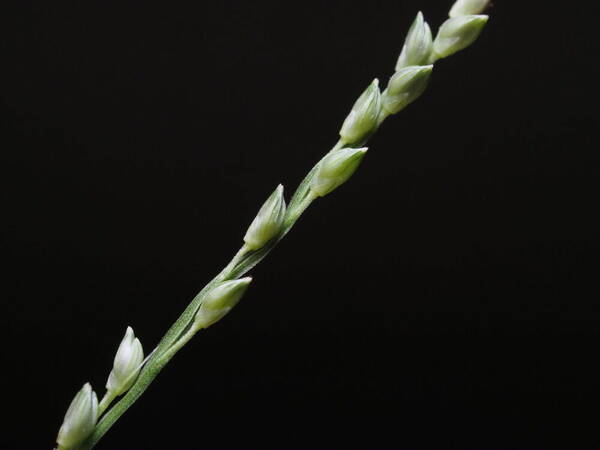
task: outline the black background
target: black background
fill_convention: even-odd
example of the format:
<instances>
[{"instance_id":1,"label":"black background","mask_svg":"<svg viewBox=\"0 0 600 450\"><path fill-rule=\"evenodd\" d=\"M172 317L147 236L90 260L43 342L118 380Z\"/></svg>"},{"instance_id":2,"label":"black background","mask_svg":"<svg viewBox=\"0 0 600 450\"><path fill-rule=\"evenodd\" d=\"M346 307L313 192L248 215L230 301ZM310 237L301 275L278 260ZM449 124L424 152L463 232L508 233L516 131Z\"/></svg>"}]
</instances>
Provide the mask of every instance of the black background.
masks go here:
<instances>
[{"instance_id":1,"label":"black background","mask_svg":"<svg viewBox=\"0 0 600 450\"><path fill-rule=\"evenodd\" d=\"M437 64L428 90L419 101L386 122L370 143L370 152L351 182L312 206L281 245L252 273L255 282L235 311L187 346L97 447L101 449L301 448L564 448L600 448L600 316L598 195L600 191L596 93L598 41L594 16L581 3L497 1L487 28L475 46ZM69 401L88 379L100 395L125 326L131 325L149 351L191 298L235 254L244 231L265 198L280 181L289 195L310 167L335 143L337 130L356 97L375 76L387 82L414 14L421 8L435 31L452 3L428 0L285 2L39 2L3 3L1 63L2 253L3 407L11 416L3 421L2 447L12 449L50 449Z\"/></svg>"}]
</instances>

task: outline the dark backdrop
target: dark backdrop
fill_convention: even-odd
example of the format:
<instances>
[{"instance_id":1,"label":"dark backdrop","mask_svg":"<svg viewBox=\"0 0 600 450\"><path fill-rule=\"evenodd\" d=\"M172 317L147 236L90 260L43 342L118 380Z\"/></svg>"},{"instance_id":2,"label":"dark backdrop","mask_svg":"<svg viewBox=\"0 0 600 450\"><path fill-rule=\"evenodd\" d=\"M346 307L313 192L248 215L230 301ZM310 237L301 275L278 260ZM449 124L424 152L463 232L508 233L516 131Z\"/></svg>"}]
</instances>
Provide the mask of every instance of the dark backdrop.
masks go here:
<instances>
[{"instance_id":1,"label":"dark backdrop","mask_svg":"<svg viewBox=\"0 0 600 450\"><path fill-rule=\"evenodd\" d=\"M597 25L588 9L551 3L497 0L488 26L475 46L437 64L428 91L417 103L384 124L360 170L348 184L314 204L276 251L251 272L255 281L242 302L227 318L199 336L175 358L143 397L105 437L98 449L330 448L599 449L600 364L599 220L596 214L600 185L597 134ZM387 81L413 15L421 8L435 30L452 2L430 0L285 2L75 2L43 1L3 2L1 55L2 241L3 410L12 413L3 423L2 444L8 449L50 449L69 401L88 379L100 394L125 326L132 325L149 351L191 298L232 256L259 206L280 181L289 195L309 168L335 141L340 124L356 98L374 76Z\"/></svg>"}]
</instances>

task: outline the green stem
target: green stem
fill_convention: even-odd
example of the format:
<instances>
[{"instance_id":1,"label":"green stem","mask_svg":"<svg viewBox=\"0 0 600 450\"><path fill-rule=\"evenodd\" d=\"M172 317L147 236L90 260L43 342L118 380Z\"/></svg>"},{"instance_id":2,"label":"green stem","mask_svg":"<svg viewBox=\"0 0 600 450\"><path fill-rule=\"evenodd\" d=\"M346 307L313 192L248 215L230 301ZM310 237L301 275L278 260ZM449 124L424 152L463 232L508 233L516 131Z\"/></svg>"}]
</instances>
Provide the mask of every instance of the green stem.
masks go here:
<instances>
[{"instance_id":1,"label":"green stem","mask_svg":"<svg viewBox=\"0 0 600 450\"><path fill-rule=\"evenodd\" d=\"M190 327L181 337L177 342L166 351L165 351L161 357L161 359L168 361L185 345L191 340L191 338L200 330L193 328L195 327Z\"/></svg>"},{"instance_id":2,"label":"green stem","mask_svg":"<svg viewBox=\"0 0 600 450\"><path fill-rule=\"evenodd\" d=\"M101 401L98 407L98 417L99 417L103 414L106 409L112 402L117 396L114 392L110 391L107 391Z\"/></svg>"}]
</instances>

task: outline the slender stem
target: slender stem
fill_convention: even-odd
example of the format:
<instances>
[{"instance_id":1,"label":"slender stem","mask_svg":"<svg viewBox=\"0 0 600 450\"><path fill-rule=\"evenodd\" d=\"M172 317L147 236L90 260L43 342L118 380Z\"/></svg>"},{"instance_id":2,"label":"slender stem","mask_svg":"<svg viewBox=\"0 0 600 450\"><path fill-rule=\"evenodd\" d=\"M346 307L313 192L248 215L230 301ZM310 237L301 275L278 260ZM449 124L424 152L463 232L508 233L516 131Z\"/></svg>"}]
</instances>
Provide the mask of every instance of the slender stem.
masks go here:
<instances>
[{"instance_id":1,"label":"slender stem","mask_svg":"<svg viewBox=\"0 0 600 450\"><path fill-rule=\"evenodd\" d=\"M106 409L112 402L117 396L113 391L107 391L101 401L98 407L98 417L102 415Z\"/></svg>"},{"instance_id":2,"label":"slender stem","mask_svg":"<svg viewBox=\"0 0 600 450\"><path fill-rule=\"evenodd\" d=\"M169 361L182 347L188 343L191 339L199 330L194 328L195 327L190 327L186 333L174 344L166 351L161 355L161 359L166 359L164 360Z\"/></svg>"},{"instance_id":3,"label":"slender stem","mask_svg":"<svg viewBox=\"0 0 600 450\"><path fill-rule=\"evenodd\" d=\"M330 152L338 150L344 147L346 144L341 138L331 150Z\"/></svg>"}]
</instances>

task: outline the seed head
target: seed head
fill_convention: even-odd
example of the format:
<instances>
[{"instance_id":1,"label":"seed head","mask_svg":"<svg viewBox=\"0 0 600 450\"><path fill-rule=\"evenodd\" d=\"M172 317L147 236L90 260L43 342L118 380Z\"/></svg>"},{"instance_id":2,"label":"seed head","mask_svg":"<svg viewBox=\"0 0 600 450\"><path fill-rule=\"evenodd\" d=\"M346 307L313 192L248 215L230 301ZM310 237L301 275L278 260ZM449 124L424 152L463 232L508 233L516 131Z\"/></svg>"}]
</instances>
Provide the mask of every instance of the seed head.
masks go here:
<instances>
[{"instance_id":1,"label":"seed head","mask_svg":"<svg viewBox=\"0 0 600 450\"><path fill-rule=\"evenodd\" d=\"M109 375L106 385L106 389L116 395L121 395L127 391L134 382L140 370L140 366L144 358L143 348L138 338L136 338L131 327L128 327L115 356L112 370Z\"/></svg>"},{"instance_id":2,"label":"seed head","mask_svg":"<svg viewBox=\"0 0 600 450\"><path fill-rule=\"evenodd\" d=\"M279 233L282 227L286 211L286 206L283 194L283 186L280 184L263 205L248 229L244 237L244 241L249 249L253 250L257 250L261 248Z\"/></svg>"},{"instance_id":3,"label":"seed head","mask_svg":"<svg viewBox=\"0 0 600 450\"><path fill-rule=\"evenodd\" d=\"M486 9L490 2L490 0L457 0L452 7L449 13L449 17L456 17L466 15L473 15L480 14Z\"/></svg>"},{"instance_id":4,"label":"seed head","mask_svg":"<svg viewBox=\"0 0 600 450\"><path fill-rule=\"evenodd\" d=\"M252 279L250 276L245 278L226 281L218 285L210 291L204 299L195 317L193 326L198 330L208 327L223 318L241 299Z\"/></svg>"},{"instance_id":5,"label":"seed head","mask_svg":"<svg viewBox=\"0 0 600 450\"><path fill-rule=\"evenodd\" d=\"M432 34L429 25L424 21L423 14L419 12L412 24L406 37L402 51L396 65L396 71L408 66L427 64L431 55L432 49Z\"/></svg>"},{"instance_id":6,"label":"seed head","mask_svg":"<svg viewBox=\"0 0 600 450\"><path fill-rule=\"evenodd\" d=\"M434 41L434 52L441 57L447 57L469 46L477 39L488 20L488 15L465 15L451 18L445 21L440 28L438 33Z\"/></svg>"},{"instance_id":7,"label":"seed head","mask_svg":"<svg viewBox=\"0 0 600 450\"><path fill-rule=\"evenodd\" d=\"M433 65L425 66L411 66L401 69L392 76L388 84L387 88L382 95L382 101L383 109L390 114L396 114L418 98L424 91L428 84L433 67Z\"/></svg>"},{"instance_id":8,"label":"seed head","mask_svg":"<svg viewBox=\"0 0 600 450\"><path fill-rule=\"evenodd\" d=\"M97 421L98 407L98 402L97 397L90 384L86 383L73 399L67 411L57 437L58 450L70 450L74 449L88 437L93 431Z\"/></svg>"},{"instance_id":9,"label":"seed head","mask_svg":"<svg viewBox=\"0 0 600 450\"><path fill-rule=\"evenodd\" d=\"M359 166L368 148L342 148L327 155L322 161L317 171L316 175L312 178L310 188L317 196L323 197L334 190L349 179Z\"/></svg>"},{"instance_id":10,"label":"seed head","mask_svg":"<svg viewBox=\"0 0 600 450\"><path fill-rule=\"evenodd\" d=\"M377 79L375 79L357 100L353 106L351 111L345 120L340 131L340 135L346 144L358 143L373 132L377 128L378 117L381 110L381 95Z\"/></svg>"}]
</instances>

